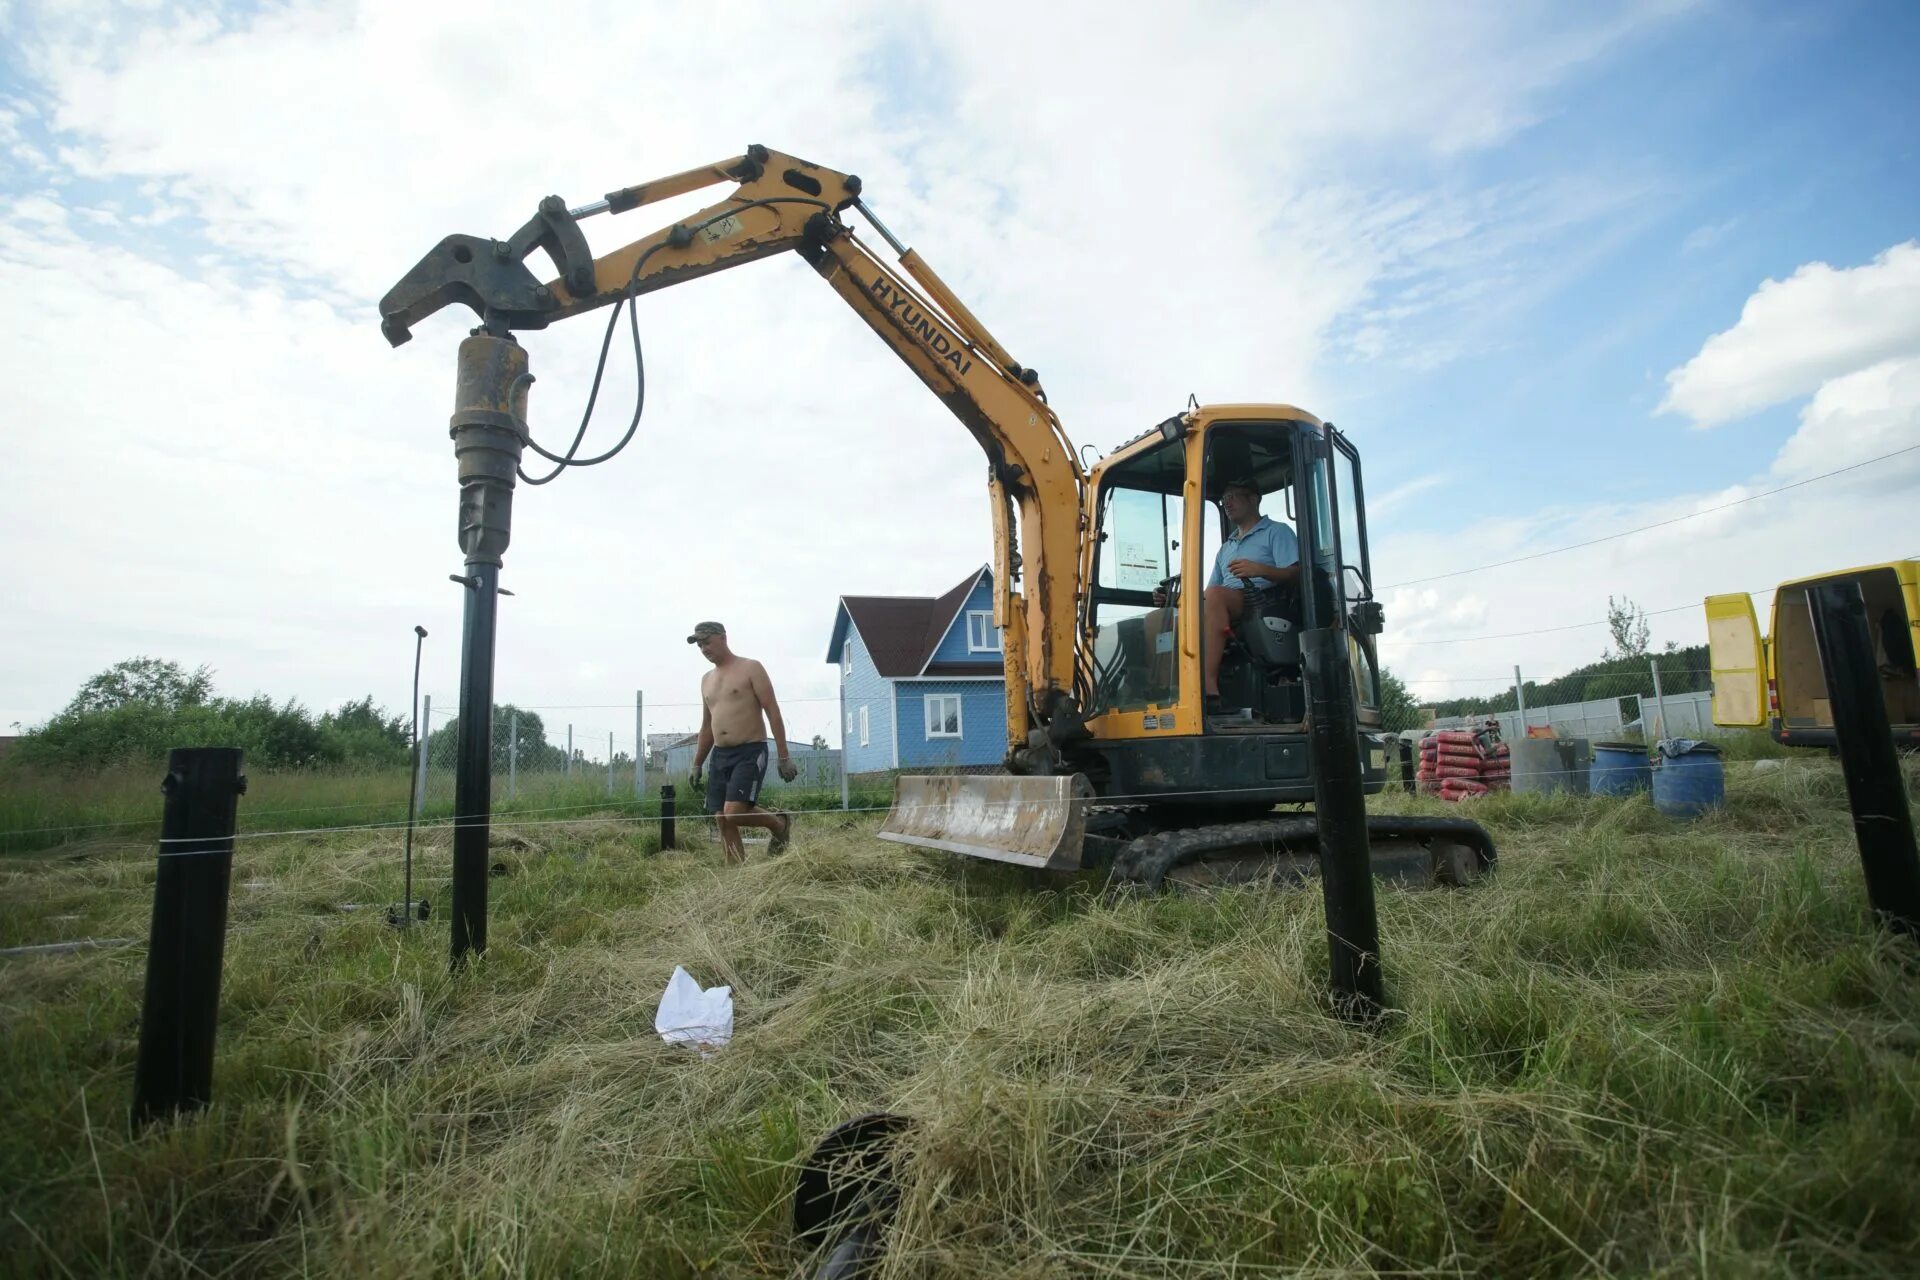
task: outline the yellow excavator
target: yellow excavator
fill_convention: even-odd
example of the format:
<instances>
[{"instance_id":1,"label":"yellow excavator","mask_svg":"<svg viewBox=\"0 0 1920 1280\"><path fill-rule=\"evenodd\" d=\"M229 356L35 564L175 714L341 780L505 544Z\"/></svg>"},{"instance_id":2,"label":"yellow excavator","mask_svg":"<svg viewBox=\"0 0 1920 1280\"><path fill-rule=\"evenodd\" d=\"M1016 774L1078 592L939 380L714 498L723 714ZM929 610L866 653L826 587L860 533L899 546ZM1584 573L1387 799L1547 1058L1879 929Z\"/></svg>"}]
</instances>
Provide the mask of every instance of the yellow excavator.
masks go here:
<instances>
[{"instance_id":1,"label":"yellow excavator","mask_svg":"<svg viewBox=\"0 0 1920 1280\"><path fill-rule=\"evenodd\" d=\"M544 450L527 429L527 357L512 335L613 306L606 339L638 296L779 253L797 252L949 409L985 453L993 535L993 622L1004 631L1007 749L1004 774L900 777L882 838L1056 871L1107 865L1118 878L1152 884L1294 879L1315 869L1319 835L1314 816L1275 809L1326 799L1329 769L1370 795L1385 786L1390 739L1381 726L1377 642L1384 616L1373 595L1359 452L1334 426L1291 404L1193 405L1162 418L1087 470L1033 371L1014 357L914 251L906 247L865 207L859 178L757 146L726 161L620 190L575 209L553 196L507 241L454 234L438 245L381 300L382 332L397 347L425 317L450 304L468 305L482 321L463 344L453 433L462 473L461 539L472 583L491 591L506 542L522 448L533 448L561 467L604 461ZM1229 528L1221 502L1227 485L1257 489L1271 518L1284 518L1298 538L1298 572L1246 592L1242 618L1229 628L1201 590ZM1450 884L1473 876L1495 856L1486 831L1466 819L1374 816L1366 820L1375 872ZM579 224L723 183L733 189L697 213L594 258ZM484 690L463 679L461 734L491 707L491 614ZM1207 629L1230 632L1214 667L1219 697L1204 694ZM893 252L897 266L881 260L848 220L856 212ZM541 282L525 261L538 248L552 257L559 274Z\"/></svg>"}]
</instances>

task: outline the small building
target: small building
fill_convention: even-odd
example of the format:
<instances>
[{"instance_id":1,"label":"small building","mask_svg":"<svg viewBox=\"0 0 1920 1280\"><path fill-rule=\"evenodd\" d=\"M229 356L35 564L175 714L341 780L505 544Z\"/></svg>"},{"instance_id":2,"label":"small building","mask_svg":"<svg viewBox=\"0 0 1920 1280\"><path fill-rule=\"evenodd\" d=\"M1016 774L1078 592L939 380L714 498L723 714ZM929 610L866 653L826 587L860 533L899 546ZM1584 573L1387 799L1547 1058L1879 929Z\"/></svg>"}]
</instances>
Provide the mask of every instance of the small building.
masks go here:
<instances>
[{"instance_id":1,"label":"small building","mask_svg":"<svg viewBox=\"0 0 1920 1280\"><path fill-rule=\"evenodd\" d=\"M992 618L993 578L985 565L938 597L841 596L833 623L826 660L839 667L845 712L843 744L847 769L855 776L897 769L978 769L999 765L1007 752L1003 639Z\"/></svg>"}]
</instances>

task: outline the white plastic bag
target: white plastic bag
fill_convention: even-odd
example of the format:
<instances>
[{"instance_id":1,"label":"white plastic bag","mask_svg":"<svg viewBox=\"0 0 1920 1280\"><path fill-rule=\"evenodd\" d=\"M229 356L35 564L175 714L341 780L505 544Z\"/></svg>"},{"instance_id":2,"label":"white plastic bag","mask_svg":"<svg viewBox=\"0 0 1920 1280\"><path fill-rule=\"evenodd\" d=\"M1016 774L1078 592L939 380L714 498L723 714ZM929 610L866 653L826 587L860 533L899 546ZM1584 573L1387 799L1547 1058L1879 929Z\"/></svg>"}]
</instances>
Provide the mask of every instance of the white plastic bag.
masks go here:
<instances>
[{"instance_id":1,"label":"white plastic bag","mask_svg":"<svg viewBox=\"0 0 1920 1280\"><path fill-rule=\"evenodd\" d=\"M666 1042L690 1044L706 1058L729 1042L733 1029L733 1011L730 986L719 986L705 990L680 966L676 966L661 999L655 1019L656 1030Z\"/></svg>"}]
</instances>

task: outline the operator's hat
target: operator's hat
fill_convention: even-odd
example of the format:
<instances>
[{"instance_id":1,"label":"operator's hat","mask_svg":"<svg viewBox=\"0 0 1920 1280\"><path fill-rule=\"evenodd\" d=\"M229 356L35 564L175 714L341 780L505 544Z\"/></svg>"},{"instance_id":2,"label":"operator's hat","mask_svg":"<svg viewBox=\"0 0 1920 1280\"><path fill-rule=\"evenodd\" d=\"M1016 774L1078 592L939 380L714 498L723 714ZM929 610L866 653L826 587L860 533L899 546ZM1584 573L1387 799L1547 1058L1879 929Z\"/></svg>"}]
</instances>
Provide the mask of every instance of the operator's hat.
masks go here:
<instances>
[{"instance_id":1,"label":"operator's hat","mask_svg":"<svg viewBox=\"0 0 1920 1280\"><path fill-rule=\"evenodd\" d=\"M716 621L703 621L696 624L692 633L687 638L687 643L694 645L700 638L726 634L724 625Z\"/></svg>"}]
</instances>

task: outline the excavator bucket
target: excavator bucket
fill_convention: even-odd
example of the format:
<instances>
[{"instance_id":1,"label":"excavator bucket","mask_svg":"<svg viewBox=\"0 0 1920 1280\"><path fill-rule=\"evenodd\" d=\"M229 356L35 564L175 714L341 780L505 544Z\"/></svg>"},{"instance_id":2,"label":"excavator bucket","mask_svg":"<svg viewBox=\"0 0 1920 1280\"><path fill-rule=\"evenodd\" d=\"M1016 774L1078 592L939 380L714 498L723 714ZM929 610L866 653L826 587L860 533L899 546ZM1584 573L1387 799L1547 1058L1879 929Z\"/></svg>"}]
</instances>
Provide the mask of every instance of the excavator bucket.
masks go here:
<instances>
[{"instance_id":1,"label":"excavator bucket","mask_svg":"<svg viewBox=\"0 0 1920 1280\"><path fill-rule=\"evenodd\" d=\"M880 839L1050 870L1076 870L1081 867L1087 805L1094 793L1083 775L1066 776L954 775L897 777L893 804L878 835Z\"/></svg>"}]
</instances>

